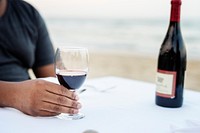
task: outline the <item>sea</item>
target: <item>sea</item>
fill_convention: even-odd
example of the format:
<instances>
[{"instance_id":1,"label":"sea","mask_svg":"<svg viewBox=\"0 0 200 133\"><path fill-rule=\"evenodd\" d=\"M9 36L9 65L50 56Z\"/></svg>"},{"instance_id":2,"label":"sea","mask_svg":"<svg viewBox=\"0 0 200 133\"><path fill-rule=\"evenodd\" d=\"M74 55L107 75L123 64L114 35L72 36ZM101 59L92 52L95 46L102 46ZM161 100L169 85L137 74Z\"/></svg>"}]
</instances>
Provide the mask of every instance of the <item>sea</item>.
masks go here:
<instances>
[{"instance_id":1,"label":"sea","mask_svg":"<svg viewBox=\"0 0 200 133\"><path fill-rule=\"evenodd\" d=\"M51 37L55 47L64 45L66 46L70 45L85 47L92 51L107 52L112 51L117 52L132 53L147 56L157 57L159 52L160 47L163 41L167 31L169 23L169 20L165 18L136 18L132 19L130 18L126 19L96 18L80 18L58 17L50 17L45 19ZM186 19L181 21L181 29L183 38L186 46L188 59L200 60L200 19Z\"/></svg>"}]
</instances>

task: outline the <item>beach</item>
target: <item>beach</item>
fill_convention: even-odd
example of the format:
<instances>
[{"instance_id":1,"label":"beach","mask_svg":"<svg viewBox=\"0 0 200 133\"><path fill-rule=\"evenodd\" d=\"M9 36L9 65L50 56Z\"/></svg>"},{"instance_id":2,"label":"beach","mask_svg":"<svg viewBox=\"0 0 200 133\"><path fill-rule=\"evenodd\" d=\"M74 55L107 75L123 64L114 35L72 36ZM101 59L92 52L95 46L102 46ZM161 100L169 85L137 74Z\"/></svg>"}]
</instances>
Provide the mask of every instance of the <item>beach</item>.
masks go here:
<instances>
[{"instance_id":1,"label":"beach","mask_svg":"<svg viewBox=\"0 0 200 133\"><path fill-rule=\"evenodd\" d=\"M88 78L95 78L105 76L117 76L131 79L144 81L146 82L155 83L155 79L157 68L157 57L161 45L165 36L168 25L168 19L159 18L131 19L127 18L123 19L99 18L94 19L83 18L53 17L47 19L47 23L50 30L50 34L52 37L53 43L55 48L59 46L67 46L69 45L85 47L89 49L90 55L90 64ZM200 75L200 52L199 54L200 48L200 39L199 35L200 35L199 25L200 21L199 19L195 21L193 19L183 20L182 26L182 30L184 41L186 46L188 62L187 65L187 69L185 79L185 88L196 90L200 91L200 81L199 83Z\"/></svg>"},{"instance_id":2,"label":"beach","mask_svg":"<svg viewBox=\"0 0 200 133\"><path fill-rule=\"evenodd\" d=\"M116 0L101 1L101 7L99 1L90 1L92 0L81 2L67 1L60 3L56 3L52 1L48 1L48 5L46 0L42 1L36 0L27 0L35 5L44 17L46 23L53 43L55 48L62 45L67 46L69 45L85 47L89 49L90 53L90 65L88 77L90 79L105 76L116 76L153 83L155 83L155 77L157 69L157 55L167 31L169 23L170 7L170 1L165 2L157 0L151 2L131 0L128 2L114 1ZM183 38L186 46L188 59L187 68L185 79L185 88L200 91L199 85L200 73L200 44L200 22L199 15L197 11L199 0L194 0L192 1L183 1L181 12L181 29ZM149 12L144 11L144 12L140 9L147 9ZM56 10L51 7L57 6ZM104 6L104 10L100 9Z\"/></svg>"},{"instance_id":3,"label":"beach","mask_svg":"<svg viewBox=\"0 0 200 133\"><path fill-rule=\"evenodd\" d=\"M91 52L90 53L90 61L88 79L101 77L106 76L117 76L125 78L143 81L153 83L155 83L155 77L157 69L157 58L148 56L144 56L131 53L119 52L101 52L95 51ZM191 60L190 58L187 63L187 67L185 79L185 88L191 90L200 91L200 87L199 89L200 83L199 81L200 77L200 69L199 71L200 65L200 61L196 60Z\"/></svg>"},{"instance_id":4,"label":"beach","mask_svg":"<svg viewBox=\"0 0 200 133\"><path fill-rule=\"evenodd\" d=\"M94 51L89 53L89 66L88 79L101 78L101 77L110 76L115 76L125 78L147 82L155 84L155 80L157 68L157 58L150 56L144 56L136 54L131 53L119 52L100 52ZM195 91L199 91L200 93L200 81L199 83L200 75L200 60L191 59L187 61L187 69L185 75L185 81L184 88ZM35 79L35 77L31 69L29 72L31 79Z\"/></svg>"}]
</instances>

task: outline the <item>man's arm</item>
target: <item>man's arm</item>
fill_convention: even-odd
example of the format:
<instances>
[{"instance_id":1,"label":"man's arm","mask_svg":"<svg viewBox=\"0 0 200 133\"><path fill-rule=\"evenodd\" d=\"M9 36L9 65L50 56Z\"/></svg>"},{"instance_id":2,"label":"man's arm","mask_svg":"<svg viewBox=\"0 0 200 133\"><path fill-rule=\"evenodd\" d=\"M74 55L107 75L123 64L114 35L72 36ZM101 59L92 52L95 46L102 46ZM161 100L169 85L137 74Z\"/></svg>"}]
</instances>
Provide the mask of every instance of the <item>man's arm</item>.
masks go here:
<instances>
[{"instance_id":1,"label":"man's arm","mask_svg":"<svg viewBox=\"0 0 200 133\"><path fill-rule=\"evenodd\" d=\"M55 77L54 66L54 64L50 64L48 65L42 66L35 69L33 69L33 71L35 75L37 78L48 77Z\"/></svg>"},{"instance_id":2,"label":"man's arm","mask_svg":"<svg viewBox=\"0 0 200 133\"><path fill-rule=\"evenodd\" d=\"M19 105L17 105L17 102L16 102L18 98L17 96L20 91L18 83L10 82L8 82L0 81L0 106L3 107L8 107L19 108Z\"/></svg>"}]
</instances>

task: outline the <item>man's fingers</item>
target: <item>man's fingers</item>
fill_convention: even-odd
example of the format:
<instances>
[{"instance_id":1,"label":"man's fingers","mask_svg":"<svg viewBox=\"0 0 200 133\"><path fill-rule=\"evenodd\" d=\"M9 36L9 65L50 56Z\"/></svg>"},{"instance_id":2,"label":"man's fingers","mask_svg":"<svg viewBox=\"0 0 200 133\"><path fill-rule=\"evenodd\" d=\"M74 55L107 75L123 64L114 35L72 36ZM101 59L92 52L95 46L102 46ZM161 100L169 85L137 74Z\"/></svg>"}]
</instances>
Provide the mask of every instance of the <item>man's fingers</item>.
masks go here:
<instances>
[{"instance_id":1,"label":"man's fingers","mask_svg":"<svg viewBox=\"0 0 200 133\"><path fill-rule=\"evenodd\" d=\"M41 107L40 111L44 111L48 112L57 113L57 114L61 113L76 114L78 113L78 109L70 108L69 107L56 104L48 102L44 102L42 108Z\"/></svg>"},{"instance_id":2,"label":"man's fingers","mask_svg":"<svg viewBox=\"0 0 200 133\"><path fill-rule=\"evenodd\" d=\"M65 96L69 98L74 100L78 100L79 99L77 94L74 92L70 91L66 88L61 85L59 85L51 83L51 87L48 87L46 91L48 91L50 93L57 94L58 95Z\"/></svg>"},{"instance_id":3,"label":"man's fingers","mask_svg":"<svg viewBox=\"0 0 200 133\"><path fill-rule=\"evenodd\" d=\"M60 113L51 112L46 110L40 110L40 114L39 112L40 116L56 116L60 114Z\"/></svg>"},{"instance_id":4,"label":"man's fingers","mask_svg":"<svg viewBox=\"0 0 200 133\"><path fill-rule=\"evenodd\" d=\"M56 104L69 107L72 108L79 109L81 108L81 104L78 102L74 100L72 100L67 97L61 95L57 95L49 92L47 92L47 94L45 98L44 97L43 101L48 102L55 104Z\"/></svg>"}]
</instances>

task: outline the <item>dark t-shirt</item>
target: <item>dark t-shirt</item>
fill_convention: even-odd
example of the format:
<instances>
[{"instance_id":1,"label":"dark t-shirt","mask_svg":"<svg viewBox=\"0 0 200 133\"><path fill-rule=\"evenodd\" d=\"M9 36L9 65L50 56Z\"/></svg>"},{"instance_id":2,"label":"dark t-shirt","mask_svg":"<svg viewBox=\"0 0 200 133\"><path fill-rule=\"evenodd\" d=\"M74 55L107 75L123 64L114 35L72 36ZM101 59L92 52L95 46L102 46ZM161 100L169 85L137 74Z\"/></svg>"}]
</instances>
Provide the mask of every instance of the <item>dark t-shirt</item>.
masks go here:
<instances>
[{"instance_id":1,"label":"dark t-shirt","mask_svg":"<svg viewBox=\"0 0 200 133\"><path fill-rule=\"evenodd\" d=\"M38 67L53 63L54 50L46 27L44 22L42 18L36 9L29 4L21 0L8 0L8 4L7 9L4 15L0 19L0 80L9 81L21 81L29 79L28 71L29 67L34 69Z\"/></svg>"}]
</instances>

